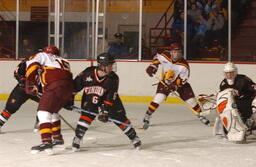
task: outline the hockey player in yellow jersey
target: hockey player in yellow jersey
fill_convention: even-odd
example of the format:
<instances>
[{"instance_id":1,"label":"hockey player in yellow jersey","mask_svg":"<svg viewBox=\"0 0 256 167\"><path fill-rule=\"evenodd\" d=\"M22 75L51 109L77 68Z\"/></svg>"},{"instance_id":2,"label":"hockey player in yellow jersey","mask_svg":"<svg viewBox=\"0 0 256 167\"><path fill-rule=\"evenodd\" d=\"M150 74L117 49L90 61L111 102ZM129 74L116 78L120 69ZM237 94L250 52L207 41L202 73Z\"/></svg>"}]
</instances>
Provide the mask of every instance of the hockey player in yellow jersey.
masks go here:
<instances>
[{"instance_id":1,"label":"hockey player in yellow jersey","mask_svg":"<svg viewBox=\"0 0 256 167\"><path fill-rule=\"evenodd\" d=\"M196 100L194 93L191 86L187 81L189 79L190 71L189 65L185 59L183 58L181 45L177 43L172 43L170 46L170 50L166 50L160 54L158 52L153 59L152 63L148 66L146 70L147 74L151 77L157 72L159 64L162 66L162 77L157 87L156 93L153 99L149 105L143 120L143 128L148 130L150 119L152 115L162 102L166 99L169 94L173 92L177 92L180 98L189 105L199 119L203 124L208 125L210 121L200 114L202 112L200 107Z\"/></svg>"}]
</instances>

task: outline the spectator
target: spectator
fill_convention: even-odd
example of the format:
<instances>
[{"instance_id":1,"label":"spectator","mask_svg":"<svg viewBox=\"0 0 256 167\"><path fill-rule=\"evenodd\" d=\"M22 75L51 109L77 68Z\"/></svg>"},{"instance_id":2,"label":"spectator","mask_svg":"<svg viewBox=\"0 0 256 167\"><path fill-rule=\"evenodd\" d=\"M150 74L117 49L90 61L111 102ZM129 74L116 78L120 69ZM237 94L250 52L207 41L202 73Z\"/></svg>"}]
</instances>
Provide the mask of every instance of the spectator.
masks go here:
<instances>
[{"instance_id":1,"label":"spectator","mask_svg":"<svg viewBox=\"0 0 256 167\"><path fill-rule=\"evenodd\" d=\"M191 45L192 43L191 51L192 57L194 57L198 55L197 51L198 51L199 48L203 48L205 44L204 43L205 31L206 33L207 27L207 21L204 15L200 15L198 18L197 22L196 20L195 30L195 34L192 40Z\"/></svg>"},{"instance_id":2,"label":"spectator","mask_svg":"<svg viewBox=\"0 0 256 167\"><path fill-rule=\"evenodd\" d=\"M172 36L174 40L170 42L172 43L174 42L183 43L184 31L184 13L182 10L179 14L179 15L180 16L175 19L173 24L172 25L171 36ZM187 27L188 32L187 33L188 39L192 39L191 38L193 35L193 25L191 24L191 20L192 19L188 18L188 22Z\"/></svg>"},{"instance_id":3,"label":"spectator","mask_svg":"<svg viewBox=\"0 0 256 167\"><path fill-rule=\"evenodd\" d=\"M228 12L226 8L223 6L227 6L223 3L225 2L218 1L214 1L216 2L214 3L216 8L220 11L218 12L223 15L226 22L228 21Z\"/></svg>"},{"instance_id":4,"label":"spectator","mask_svg":"<svg viewBox=\"0 0 256 167\"><path fill-rule=\"evenodd\" d=\"M218 9L216 8L214 8L210 15L210 16L207 23L207 30L205 36L205 42L207 47L211 46L211 42L215 40L217 40L222 41L223 37L223 35L222 33L225 21L223 15L219 13Z\"/></svg>"},{"instance_id":5,"label":"spectator","mask_svg":"<svg viewBox=\"0 0 256 167\"><path fill-rule=\"evenodd\" d=\"M202 12L195 3L193 5L192 3L191 9L188 10L188 17L193 21L191 22L195 23L198 17L198 16L202 14Z\"/></svg>"},{"instance_id":6,"label":"spectator","mask_svg":"<svg viewBox=\"0 0 256 167\"><path fill-rule=\"evenodd\" d=\"M203 4L198 0L188 0L187 4L188 2L188 9L192 9L193 4L197 4L195 5L199 8L197 9L200 9L202 12L204 7Z\"/></svg>"},{"instance_id":7,"label":"spectator","mask_svg":"<svg viewBox=\"0 0 256 167\"><path fill-rule=\"evenodd\" d=\"M114 33L114 38L115 38L114 42L110 44L110 49L109 47L108 53L114 56L116 56L114 57L118 59L127 58L129 55L129 51L128 47L124 45L123 40L123 35L120 33L116 33L115 35Z\"/></svg>"},{"instance_id":8,"label":"spectator","mask_svg":"<svg viewBox=\"0 0 256 167\"><path fill-rule=\"evenodd\" d=\"M178 18L180 13L180 12L184 10L184 0L176 0L174 6L174 19Z\"/></svg>"},{"instance_id":9,"label":"spectator","mask_svg":"<svg viewBox=\"0 0 256 167\"><path fill-rule=\"evenodd\" d=\"M26 58L27 58L32 55L35 54L35 49L34 47L27 38L24 38L22 41L22 43L20 47L19 53L19 57Z\"/></svg>"},{"instance_id":10,"label":"spectator","mask_svg":"<svg viewBox=\"0 0 256 167\"><path fill-rule=\"evenodd\" d=\"M206 14L211 14L209 13L213 10L212 9L216 8L216 4L213 2L216 0L208 0L204 8L204 10Z\"/></svg>"}]
</instances>

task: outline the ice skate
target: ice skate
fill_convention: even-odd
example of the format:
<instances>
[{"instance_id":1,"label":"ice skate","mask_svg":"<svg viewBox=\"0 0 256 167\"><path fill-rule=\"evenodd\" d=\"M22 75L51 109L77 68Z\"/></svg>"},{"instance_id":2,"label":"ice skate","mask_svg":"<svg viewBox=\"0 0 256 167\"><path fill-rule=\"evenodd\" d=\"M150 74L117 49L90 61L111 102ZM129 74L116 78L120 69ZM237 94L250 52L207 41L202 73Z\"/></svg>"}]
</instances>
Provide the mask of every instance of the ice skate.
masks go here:
<instances>
[{"instance_id":1,"label":"ice skate","mask_svg":"<svg viewBox=\"0 0 256 167\"><path fill-rule=\"evenodd\" d=\"M149 124L150 122L149 121L151 117L151 115L147 114L145 114L145 116L143 120L143 129L145 130L149 128Z\"/></svg>"},{"instance_id":2,"label":"ice skate","mask_svg":"<svg viewBox=\"0 0 256 167\"><path fill-rule=\"evenodd\" d=\"M198 116L198 117L201 122L202 123L208 126L210 125L210 121L206 118L203 116Z\"/></svg>"},{"instance_id":3,"label":"ice skate","mask_svg":"<svg viewBox=\"0 0 256 167\"><path fill-rule=\"evenodd\" d=\"M35 146L34 145L31 149L31 153L34 154L36 154L43 151L46 151L47 154L52 155L53 154L52 145L51 143L42 143L42 144Z\"/></svg>"},{"instance_id":4,"label":"ice skate","mask_svg":"<svg viewBox=\"0 0 256 167\"><path fill-rule=\"evenodd\" d=\"M133 140L131 140L132 145L138 150L140 150L141 146L141 141L137 135Z\"/></svg>"},{"instance_id":5,"label":"ice skate","mask_svg":"<svg viewBox=\"0 0 256 167\"><path fill-rule=\"evenodd\" d=\"M57 140L55 140L57 139L53 140L52 145L54 148L58 148L65 149L64 142L64 140L63 139Z\"/></svg>"},{"instance_id":6,"label":"ice skate","mask_svg":"<svg viewBox=\"0 0 256 167\"><path fill-rule=\"evenodd\" d=\"M72 148L73 152L79 151L80 149L80 147L81 139L75 136L73 139Z\"/></svg>"}]
</instances>

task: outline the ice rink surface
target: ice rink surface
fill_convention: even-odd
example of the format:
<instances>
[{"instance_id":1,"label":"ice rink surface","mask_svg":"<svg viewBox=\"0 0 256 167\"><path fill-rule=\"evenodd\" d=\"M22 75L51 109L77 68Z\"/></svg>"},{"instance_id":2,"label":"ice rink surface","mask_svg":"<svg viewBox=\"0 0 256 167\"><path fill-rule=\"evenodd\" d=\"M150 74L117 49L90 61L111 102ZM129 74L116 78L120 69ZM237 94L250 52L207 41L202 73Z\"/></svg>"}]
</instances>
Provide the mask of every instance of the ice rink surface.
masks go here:
<instances>
[{"instance_id":1,"label":"ice rink surface","mask_svg":"<svg viewBox=\"0 0 256 167\"><path fill-rule=\"evenodd\" d=\"M48 155L44 152L36 155L30 154L30 148L35 145L40 144L40 135L32 132L35 119L37 104L31 101L27 101L16 114L15 113L2 129L3 133L0 136L0 167L41 167L45 166L58 167L256 167L256 137L251 136L248 140L247 144L238 144L230 143L223 139L218 139L212 135L212 131L213 127L207 127L199 122L199 120L184 105L174 104L162 104L153 116L151 120L152 126L146 131L137 129L138 136L141 138L143 144L141 150L135 150L125 135L115 126L111 123L102 123L96 120L89 129L83 140L80 152L71 152L71 143L75 133L67 125L62 122L62 133L64 137L66 150L56 150L56 155ZM141 125L142 119L147 108L147 104L143 104L125 103L128 117L135 126ZM79 115L63 109L60 114L64 117L75 127ZM215 115L213 112L209 117L212 125ZM0 101L0 106L2 110L6 101Z\"/></svg>"}]
</instances>

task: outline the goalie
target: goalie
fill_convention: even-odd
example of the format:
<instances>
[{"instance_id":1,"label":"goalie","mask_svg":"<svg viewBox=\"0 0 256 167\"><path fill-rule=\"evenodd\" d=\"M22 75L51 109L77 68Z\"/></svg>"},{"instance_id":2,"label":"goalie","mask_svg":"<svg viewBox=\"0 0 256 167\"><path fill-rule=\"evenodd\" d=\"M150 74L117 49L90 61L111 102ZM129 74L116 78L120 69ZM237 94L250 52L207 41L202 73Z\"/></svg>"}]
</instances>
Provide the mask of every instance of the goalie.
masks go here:
<instances>
[{"instance_id":1,"label":"goalie","mask_svg":"<svg viewBox=\"0 0 256 167\"><path fill-rule=\"evenodd\" d=\"M219 115L216 119L215 126L214 131L215 129L215 135L221 135L226 136L228 140L236 142L241 143L245 142L246 138L246 131L251 130L255 130L256 126L256 86L254 82L250 78L245 75L237 74L237 67L233 63L229 62L224 65L224 75L225 77L220 84L220 91L217 96L217 110Z\"/></svg>"}]
</instances>

